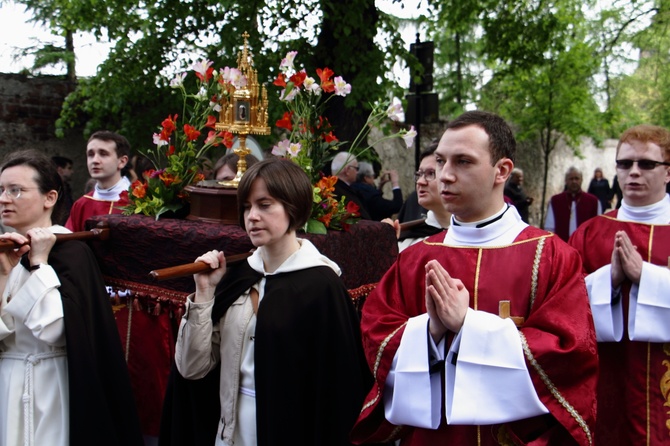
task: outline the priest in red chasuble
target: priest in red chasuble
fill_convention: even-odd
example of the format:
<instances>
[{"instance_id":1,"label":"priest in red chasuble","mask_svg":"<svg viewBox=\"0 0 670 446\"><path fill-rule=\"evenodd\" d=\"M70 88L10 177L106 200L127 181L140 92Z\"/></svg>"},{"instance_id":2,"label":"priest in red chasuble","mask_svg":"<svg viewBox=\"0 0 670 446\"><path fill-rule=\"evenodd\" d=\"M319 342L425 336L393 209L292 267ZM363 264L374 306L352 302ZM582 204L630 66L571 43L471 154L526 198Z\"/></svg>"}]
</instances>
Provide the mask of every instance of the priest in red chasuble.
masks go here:
<instances>
[{"instance_id":1,"label":"priest in red chasuble","mask_svg":"<svg viewBox=\"0 0 670 446\"><path fill-rule=\"evenodd\" d=\"M602 207L597 197L582 190L582 185L583 177L581 171L574 167L570 167L565 174L565 190L561 193L555 195L551 197L546 216L544 228L548 231L555 233L562 239L567 242L570 236L582 223L598 215L602 214Z\"/></svg>"},{"instance_id":2,"label":"priest in red chasuble","mask_svg":"<svg viewBox=\"0 0 670 446\"><path fill-rule=\"evenodd\" d=\"M648 125L640 125L626 130L619 140L616 158L617 178L624 196L621 208L588 221L573 234L570 242L581 254L586 275L586 283L596 328L601 365L598 386L598 414L595 439L597 445L670 445L670 269L670 201L665 188L670 179L670 132L664 128Z\"/></svg>"},{"instance_id":3,"label":"priest in red chasuble","mask_svg":"<svg viewBox=\"0 0 670 446\"><path fill-rule=\"evenodd\" d=\"M400 438L400 445L483 445L516 444L549 445L592 445L596 411L597 343L578 253L553 234L525 224L514 207L504 203L503 188L514 166L516 144L510 128L498 115L472 110L451 121L435 152L442 202L453 215L450 228L404 250L363 306L362 327L365 352L375 379L351 436L358 442L382 442Z\"/></svg>"}]
</instances>

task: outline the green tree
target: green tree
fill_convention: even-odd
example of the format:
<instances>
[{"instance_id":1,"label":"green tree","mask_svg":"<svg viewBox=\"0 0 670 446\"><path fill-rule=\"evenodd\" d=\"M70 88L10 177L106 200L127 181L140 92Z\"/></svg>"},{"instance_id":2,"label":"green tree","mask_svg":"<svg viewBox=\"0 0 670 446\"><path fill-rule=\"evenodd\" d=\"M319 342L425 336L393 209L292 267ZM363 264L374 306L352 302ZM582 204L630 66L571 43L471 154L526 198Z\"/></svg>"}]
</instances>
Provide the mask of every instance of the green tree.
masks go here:
<instances>
[{"instance_id":1,"label":"green tree","mask_svg":"<svg viewBox=\"0 0 670 446\"><path fill-rule=\"evenodd\" d=\"M486 34L485 52L498 65L493 76L482 92L480 107L497 112L518 127L517 138L525 147L535 149L526 160L532 164L531 169L542 171L542 189L541 220L544 220L545 199L551 154L562 138L579 156L578 149L581 137L590 137L598 140L599 119L600 113L594 98L592 80L600 63L593 44L588 43L582 23L581 6L568 0L557 0L553 2L520 1L500 4L495 11L489 11L483 23ZM511 32L523 28L523 33Z\"/></svg>"}]
</instances>

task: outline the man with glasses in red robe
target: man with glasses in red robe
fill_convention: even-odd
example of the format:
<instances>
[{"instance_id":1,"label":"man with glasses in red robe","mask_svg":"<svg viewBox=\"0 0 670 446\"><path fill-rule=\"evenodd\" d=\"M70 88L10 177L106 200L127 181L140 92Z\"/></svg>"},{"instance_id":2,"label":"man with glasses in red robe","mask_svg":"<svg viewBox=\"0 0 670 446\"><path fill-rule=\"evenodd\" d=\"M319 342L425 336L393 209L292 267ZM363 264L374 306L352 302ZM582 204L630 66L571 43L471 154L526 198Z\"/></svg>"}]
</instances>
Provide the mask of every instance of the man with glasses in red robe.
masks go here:
<instances>
[{"instance_id":1,"label":"man with glasses in red robe","mask_svg":"<svg viewBox=\"0 0 670 446\"><path fill-rule=\"evenodd\" d=\"M598 350L601 363L598 387L598 413L595 436L597 445L666 445L670 443L670 269L670 198L666 193L666 185L670 180L670 132L661 126L639 125L625 131L619 141L616 154L617 178L624 196L621 208L590 220L576 230L569 242L581 253L586 275L586 283L598 339Z\"/></svg>"}]
</instances>

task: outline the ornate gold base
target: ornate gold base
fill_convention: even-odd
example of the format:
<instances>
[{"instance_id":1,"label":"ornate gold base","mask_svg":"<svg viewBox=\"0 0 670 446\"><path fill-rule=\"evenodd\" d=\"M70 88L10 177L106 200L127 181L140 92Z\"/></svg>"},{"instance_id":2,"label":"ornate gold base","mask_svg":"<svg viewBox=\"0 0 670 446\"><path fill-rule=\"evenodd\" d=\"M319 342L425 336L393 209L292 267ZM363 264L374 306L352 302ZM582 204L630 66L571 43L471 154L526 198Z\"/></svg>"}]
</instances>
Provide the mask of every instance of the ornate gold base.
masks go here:
<instances>
[{"instance_id":1,"label":"ornate gold base","mask_svg":"<svg viewBox=\"0 0 670 446\"><path fill-rule=\"evenodd\" d=\"M191 185L184 188L188 192L190 197L190 213L185 219L203 221L217 223L239 225L237 203L237 189L223 187L215 181L202 181L197 186Z\"/></svg>"}]
</instances>

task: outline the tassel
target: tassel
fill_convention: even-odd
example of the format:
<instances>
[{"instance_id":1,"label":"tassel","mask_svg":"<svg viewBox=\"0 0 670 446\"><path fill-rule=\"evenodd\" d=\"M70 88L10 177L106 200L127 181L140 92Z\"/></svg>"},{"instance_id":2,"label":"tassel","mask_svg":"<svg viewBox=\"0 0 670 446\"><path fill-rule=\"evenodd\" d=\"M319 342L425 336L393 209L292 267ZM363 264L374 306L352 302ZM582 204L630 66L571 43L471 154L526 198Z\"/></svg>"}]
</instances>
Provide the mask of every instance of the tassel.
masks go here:
<instances>
[{"instance_id":1,"label":"tassel","mask_svg":"<svg viewBox=\"0 0 670 446\"><path fill-rule=\"evenodd\" d=\"M140 311L141 309L141 308L140 304L139 299L135 298L132 303L134 311Z\"/></svg>"},{"instance_id":2,"label":"tassel","mask_svg":"<svg viewBox=\"0 0 670 446\"><path fill-rule=\"evenodd\" d=\"M161 303L158 301L156 301L153 311L153 315L155 316L159 316L161 313Z\"/></svg>"},{"instance_id":3,"label":"tassel","mask_svg":"<svg viewBox=\"0 0 670 446\"><path fill-rule=\"evenodd\" d=\"M175 313L176 318L178 322L178 324L181 320L184 314L184 308L181 304L177 309Z\"/></svg>"}]
</instances>

